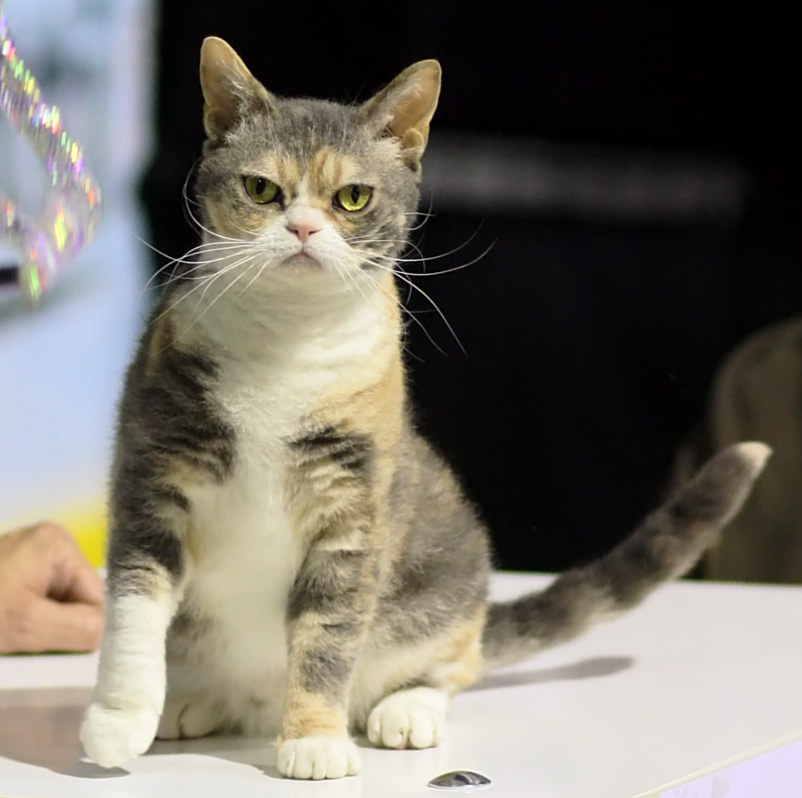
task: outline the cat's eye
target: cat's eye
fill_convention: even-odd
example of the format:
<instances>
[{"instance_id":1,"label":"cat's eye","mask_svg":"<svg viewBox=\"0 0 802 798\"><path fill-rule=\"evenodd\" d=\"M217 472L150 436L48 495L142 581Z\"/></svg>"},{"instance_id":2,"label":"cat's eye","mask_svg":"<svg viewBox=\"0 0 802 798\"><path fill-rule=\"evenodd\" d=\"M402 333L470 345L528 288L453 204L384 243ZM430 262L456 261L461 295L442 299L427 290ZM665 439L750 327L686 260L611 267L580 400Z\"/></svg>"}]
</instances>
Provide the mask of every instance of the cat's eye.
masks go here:
<instances>
[{"instance_id":1,"label":"cat's eye","mask_svg":"<svg viewBox=\"0 0 802 798\"><path fill-rule=\"evenodd\" d=\"M243 177L243 185L248 196L257 204L267 204L276 201L280 199L280 189L275 183L264 177L253 175L248 175Z\"/></svg>"},{"instance_id":2,"label":"cat's eye","mask_svg":"<svg viewBox=\"0 0 802 798\"><path fill-rule=\"evenodd\" d=\"M366 207L371 198L374 190L369 186L358 184L353 184L345 186L337 191L334 197L334 202L335 206L350 212L362 210Z\"/></svg>"}]
</instances>

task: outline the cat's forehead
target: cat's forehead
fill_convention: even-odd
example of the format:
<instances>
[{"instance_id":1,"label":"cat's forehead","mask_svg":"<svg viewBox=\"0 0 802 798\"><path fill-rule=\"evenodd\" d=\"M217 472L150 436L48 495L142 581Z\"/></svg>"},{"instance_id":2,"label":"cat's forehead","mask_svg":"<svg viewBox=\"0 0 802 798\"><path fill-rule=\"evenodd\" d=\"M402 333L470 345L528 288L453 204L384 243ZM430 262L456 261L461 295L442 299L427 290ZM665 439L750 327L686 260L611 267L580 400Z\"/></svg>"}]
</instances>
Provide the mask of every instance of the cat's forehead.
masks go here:
<instances>
[{"instance_id":1,"label":"cat's forehead","mask_svg":"<svg viewBox=\"0 0 802 798\"><path fill-rule=\"evenodd\" d=\"M326 152L357 157L365 151L370 142L355 108L320 100L294 99L277 101L274 109L256 120L257 127L263 147L289 156L298 160L309 161L320 157L319 153Z\"/></svg>"},{"instance_id":2,"label":"cat's forehead","mask_svg":"<svg viewBox=\"0 0 802 798\"><path fill-rule=\"evenodd\" d=\"M397 161L397 150L387 139L383 140L369 134L354 108L316 100L285 100L277 102L273 111L251 117L229 139L230 155L236 159L235 169L240 172L265 175L287 189L305 180L313 187L324 190L352 183L377 181L386 168Z\"/></svg>"},{"instance_id":3,"label":"cat's forehead","mask_svg":"<svg viewBox=\"0 0 802 798\"><path fill-rule=\"evenodd\" d=\"M302 158L297 157L285 151L271 151L248 165L246 171L266 176L273 180L286 189L298 186L303 183L314 191L325 191L352 183L371 182L376 172L366 167L360 160L329 146L324 146Z\"/></svg>"}]
</instances>

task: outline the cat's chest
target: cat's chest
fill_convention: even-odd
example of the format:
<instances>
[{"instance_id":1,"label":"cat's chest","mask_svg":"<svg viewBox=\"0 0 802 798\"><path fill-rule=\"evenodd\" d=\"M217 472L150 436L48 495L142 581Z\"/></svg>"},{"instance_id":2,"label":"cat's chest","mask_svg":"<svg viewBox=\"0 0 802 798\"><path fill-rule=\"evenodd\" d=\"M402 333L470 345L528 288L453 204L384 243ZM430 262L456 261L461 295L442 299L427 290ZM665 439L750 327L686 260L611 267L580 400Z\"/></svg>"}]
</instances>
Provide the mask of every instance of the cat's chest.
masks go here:
<instances>
[{"instance_id":1,"label":"cat's chest","mask_svg":"<svg viewBox=\"0 0 802 798\"><path fill-rule=\"evenodd\" d=\"M220 414L234 434L234 458L231 473L221 481L206 480L196 486L191 495L192 534L196 565L196 580L206 585L211 593L246 596L256 591L264 592L266 584L274 586L279 595L287 589L297 569L301 555L299 543L295 539L286 508L287 444L309 410L309 397L304 397L303 380L283 369L241 369L230 364L220 370L220 380L213 396Z\"/></svg>"},{"instance_id":2,"label":"cat's chest","mask_svg":"<svg viewBox=\"0 0 802 798\"><path fill-rule=\"evenodd\" d=\"M218 383L215 390L215 400L226 422L235 431L238 461L252 465L255 458L261 460L268 456L271 462L320 403L320 398L333 384L332 376L322 367L301 368L292 363L279 360L265 363L229 363L222 366Z\"/></svg>"},{"instance_id":3,"label":"cat's chest","mask_svg":"<svg viewBox=\"0 0 802 798\"><path fill-rule=\"evenodd\" d=\"M328 423L336 423L331 408L348 408L348 397L373 382L394 349L394 340L375 307L348 314L342 322L321 327L321 334L284 332L279 341L260 342L253 334L236 338L226 326L228 351L236 350L234 356L216 358L218 369L209 399L233 436L233 465L223 480L206 479L193 486L190 493L192 546L196 567L196 580L211 598L233 597L238 603L271 590L271 597L280 603L290 588L304 556L304 541L299 540L288 505L292 468L291 445L320 422L325 408Z\"/></svg>"},{"instance_id":4,"label":"cat's chest","mask_svg":"<svg viewBox=\"0 0 802 798\"><path fill-rule=\"evenodd\" d=\"M194 558L193 590L204 602L229 616L266 602L281 608L304 557L304 544L293 525L288 506L288 482L292 464L288 456L290 443L304 433L325 395L335 389L337 377L326 367L299 369L293 363L280 361L222 364L213 399L222 418L233 432L234 454L232 471L222 480L202 480L191 489L191 546Z\"/></svg>"}]
</instances>

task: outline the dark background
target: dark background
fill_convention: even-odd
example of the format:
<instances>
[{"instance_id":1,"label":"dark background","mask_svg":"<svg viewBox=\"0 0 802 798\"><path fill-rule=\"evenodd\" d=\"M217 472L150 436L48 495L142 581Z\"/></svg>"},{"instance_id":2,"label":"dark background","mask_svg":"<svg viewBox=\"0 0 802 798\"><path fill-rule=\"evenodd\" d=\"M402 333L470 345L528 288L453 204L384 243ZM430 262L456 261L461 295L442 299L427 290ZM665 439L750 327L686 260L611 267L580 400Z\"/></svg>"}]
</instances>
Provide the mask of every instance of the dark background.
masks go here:
<instances>
[{"instance_id":1,"label":"dark background","mask_svg":"<svg viewBox=\"0 0 802 798\"><path fill-rule=\"evenodd\" d=\"M182 216L181 188L202 144L201 97L197 79L198 50L204 35L223 36L272 92L362 101L415 59L437 57L444 67L443 93L431 134L432 148L455 135L476 134L485 149L515 159L518 144L530 142L551 147L569 164L591 151L601 164L677 157L698 164L724 164L740 188L718 211L667 215L621 212L589 212L581 201L523 203L519 208L473 196L466 203L428 190L424 204L433 214L418 239L427 257L460 249L427 267L454 269L493 247L479 262L451 274L417 280L445 314L467 355L423 297L412 295L409 307L427 330L410 323L409 363L422 426L450 458L493 529L500 567L552 570L589 558L620 538L662 496L676 449L703 416L712 373L726 351L760 326L795 314L802 303L799 220L802 210L798 76L791 21L764 5L759 9L720 2L643 3L630 0L584 3L573 0L476 6L453 2L289 4L163 1L158 50L158 148L143 188L156 247L177 256L194 244L194 234ZM594 189L594 171L585 169L585 182Z\"/></svg>"}]
</instances>

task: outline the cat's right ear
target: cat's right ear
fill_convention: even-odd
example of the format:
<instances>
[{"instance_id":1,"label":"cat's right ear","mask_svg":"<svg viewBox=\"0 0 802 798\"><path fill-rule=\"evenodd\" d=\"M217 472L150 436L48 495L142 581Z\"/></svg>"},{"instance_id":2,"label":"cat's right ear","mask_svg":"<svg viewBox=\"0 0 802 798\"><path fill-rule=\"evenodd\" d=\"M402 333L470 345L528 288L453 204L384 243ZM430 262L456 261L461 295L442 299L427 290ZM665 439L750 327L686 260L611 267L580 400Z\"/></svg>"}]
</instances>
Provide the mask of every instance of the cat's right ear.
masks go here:
<instances>
[{"instance_id":1,"label":"cat's right ear","mask_svg":"<svg viewBox=\"0 0 802 798\"><path fill-rule=\"evenodd\" d=\"M405 161L412 166L417 165L427 144L430 123L438 103L441 81L441 66L436 60L424 60L416 63L406 69L387 86L362 106L367 122L378 130L381 135L390 136L398 141Z\"/></svg>"},{"instance_id":2,"label":"cat's right ear","mask_svg":"<svg viewBox=\"0 0 802 798\"><path fill-rule=\"evenodd\" d=\"M251 73L231 46L218 37L208 37L202 42L200 62L200 81L204 99L204 128L210 140L219 141L246 116L258 110L271 110L273 106L270 95Z\"/></svg>"}]
</instances>

